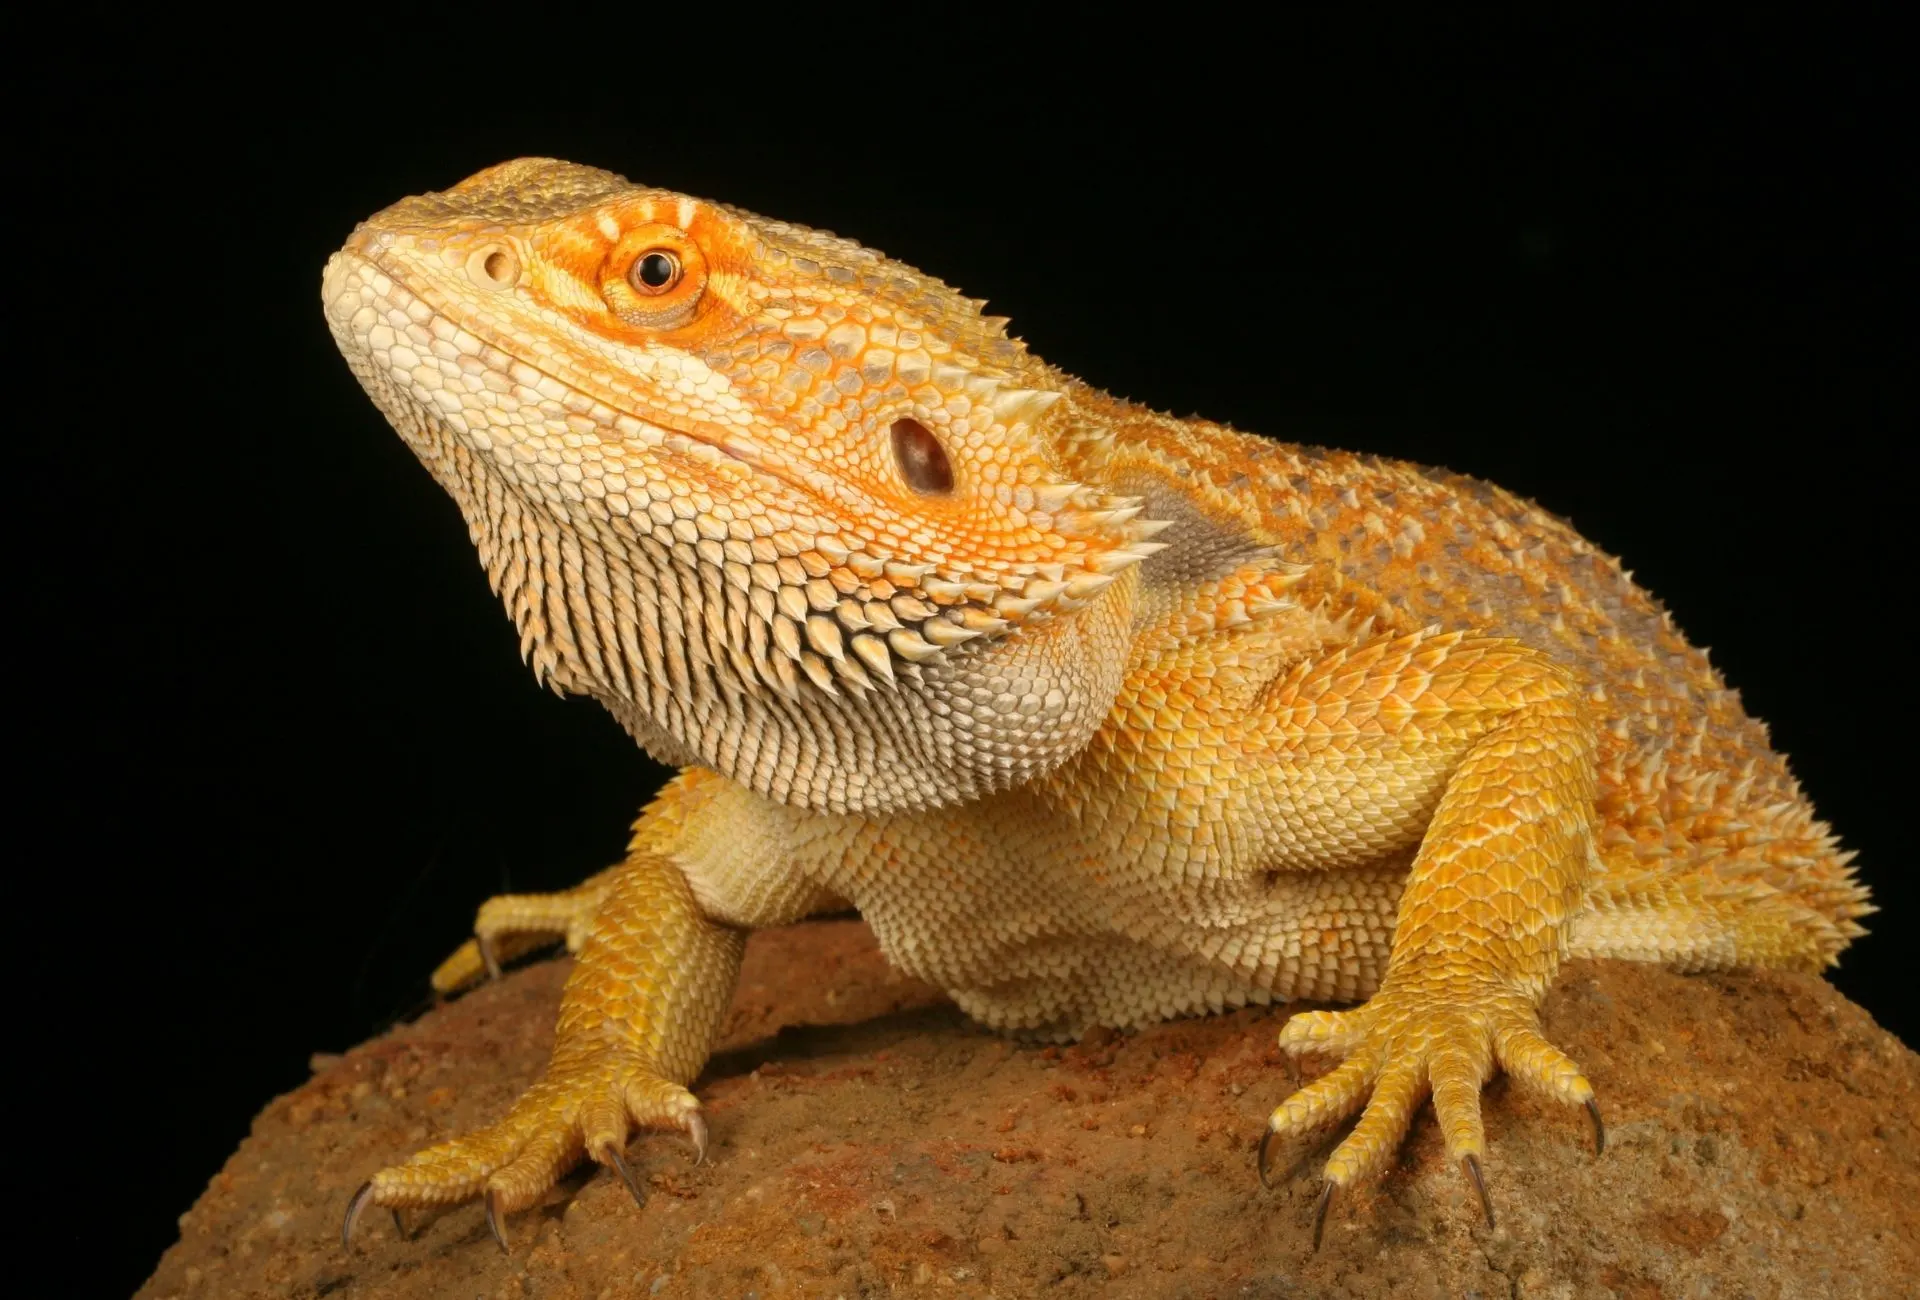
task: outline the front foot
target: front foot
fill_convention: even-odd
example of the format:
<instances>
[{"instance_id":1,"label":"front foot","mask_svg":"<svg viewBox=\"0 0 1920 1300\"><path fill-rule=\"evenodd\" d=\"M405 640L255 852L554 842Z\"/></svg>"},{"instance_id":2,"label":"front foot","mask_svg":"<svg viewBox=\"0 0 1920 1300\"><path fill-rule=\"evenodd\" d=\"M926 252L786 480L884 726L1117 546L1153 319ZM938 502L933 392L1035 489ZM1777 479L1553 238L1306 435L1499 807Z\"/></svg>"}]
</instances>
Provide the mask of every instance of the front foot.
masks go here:
<instances>
[{"instance_id":1,"label":"front foot","mask_svg":"<svg viewBox=\"0 0 1920 1300\"><path fill-rule=\"evenodd\" d=\"M1521 1084L1565 1103L1585 1106L1593 1125L1597 1152L1604 1148L1604 1132L1592 1086L1576 1064L1540 1035L1535 1007L1524 994L1443 971L1428 975L1411 971L1394 973L1370 1001L1351 1012L1306 1012L1292 1017L1280 1034L1279 1045L1291 1053L1324 1052L1344 1058L1334 1070L1294 1093L1273 1112L1259 1151L1259 1171L1264 1182L1275 1143L1334 1125L1365 1106L1361 1119L1328 1159L1314 1224L1314 1249L1318 1246L1334 1192L1383 1171L1408 1131L1412 1116L1428 1095L1432 1096L1449 1156L1469 1177L1491 1226L1495 1218L1483 1175L1486 1148L1479 1093L1496 1063Z\"/></svg>"},{"instance_id":2,"label":"front foot","mask_svg":"<svg viewBox=\"0 0 1920 1300\"><path fill-rule=\"evenodd\" d=\"M446 998L488 978L499 979L503 965L558 939L564 940L568 953L579 954L607 894L613 871L602 872L570 890L548 894L501 895L490 898L479 908L472 937L437 967L429 981L436 994Z\"/></svg>"},{"instance_id":3,"label":"front foot","mask_svg":"<svg viewBox=\"0 0 1920 1300\"><path fill-rule=\"evenodd\" d=\"M488 1225L502 1250L508 1249L502 1216L532 1206L585 1155L619 1173L637 1203L645 1205L644 1192L622 1155L633 1126L680 1128L694 1140L697 1161L705 1158L708 1131L698 1102L686 1088L661 1078L628 1050L598 1046L554 1057L546 1075L516 1102L505 1118L486 1128L427 1147L401 1164L380 1170L351 1199L343 1225L342 1243L350 1248L353 1228L368 1205L398 1209L447 1205L484 1197Z\"/></svg>"}]
</instances>

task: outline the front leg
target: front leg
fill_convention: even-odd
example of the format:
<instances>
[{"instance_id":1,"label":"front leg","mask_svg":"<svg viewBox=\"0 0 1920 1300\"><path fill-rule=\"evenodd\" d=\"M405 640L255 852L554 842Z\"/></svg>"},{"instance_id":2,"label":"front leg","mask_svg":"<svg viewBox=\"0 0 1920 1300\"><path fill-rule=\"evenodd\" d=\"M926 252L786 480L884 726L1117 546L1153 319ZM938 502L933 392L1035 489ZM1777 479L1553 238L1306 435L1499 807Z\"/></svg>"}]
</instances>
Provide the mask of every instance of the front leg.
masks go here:
<instances>
[{"instance_id":1,"label":"front leg","mask_svg":"<svg viewBox=\"0 0 1920 1300\"><path fill-rule=\"evenodd\" d=\"M449 1204L484 1196L489 1225L505 1249L500 1215L530 1206L585 1154L621 1173L638 1201L642 1196L622 1156L633 1125L684 1128L703 1156L707 1137L698 1102L687 1088L704 1064L730 1001L744 946L745 932L704 918L680 869L656 853L640 850L615 871L563 992L553 1053L546 1072L500 1121L480 1131L441 1142L375 1174L351 1202L344 1231L350 1238L355 1217L368 1204L397 1208Z\"/></svg>"},{"instance_id":2,"label":"front leg","mask_svg":"<svg viewBox=\"0 0 1920 1300\"><path fill-rule=\"evenodd\" d=\"M1353 842L1431 806L1399 907L1388 964L1379 990L1356 1011L1296 1015L1280 1036L1289 1051L1328 1051L1344 1058L1336 1069L1276 1108L1260 1156L1263 1176L1273 1140L1335 1123L1365 1105L1364 1115L1328 1160L1315 1230L1316 1245L1332 1193L1385 1168L1420 1104L1431 1094L1451 1158L1463 1165L1492 1220L1481 1168L1486 1152L1478 1095L1497 1063L1520 1082L1597 1114L1591 1086L1576 1065L1540 1036L1536 1011L1557 970L1589 870L1596 781L1592 724L1575 681L1553 660L1514 642L1453 636L1411 636L1380 642L1288 674L1264 700L1265 739L1284 744L1287 803L1330 809L1295 851Z\"/></svg>"},{"instance_id":3,"label":"front leg","mask_svg":"<svg viewBox=\"0 0 1920 1300\"><path fill-rule=\"evenodd\" d=\"M742 837L735 811L741 792L711 773L691 769L672 782L638 820L627 859L562 899L568 924L584 930L576 964L562 995L553 1053L546 1072L500 1121L481 1131L443 1141L375 1174L351 1202L344 1230L349 1237L358 1214L369 1204L396 1208L443 1205L482 1196L494 1233L504 1246L500 1215L534 1204L583 1154L617 1171L639 1200L642 1196L621 1155L634 1126L682 1128L704 1156L706 1131L698 1102L687 1088L706 1061L731 1000L749 926L789 922L819 906L818 891L790 872L777 827ZM744 893L750 885L753 909L697 892L689 872L704 880L721 857ZM532 921L552 921L543 911Z\"/></svg>"}]
</instances>

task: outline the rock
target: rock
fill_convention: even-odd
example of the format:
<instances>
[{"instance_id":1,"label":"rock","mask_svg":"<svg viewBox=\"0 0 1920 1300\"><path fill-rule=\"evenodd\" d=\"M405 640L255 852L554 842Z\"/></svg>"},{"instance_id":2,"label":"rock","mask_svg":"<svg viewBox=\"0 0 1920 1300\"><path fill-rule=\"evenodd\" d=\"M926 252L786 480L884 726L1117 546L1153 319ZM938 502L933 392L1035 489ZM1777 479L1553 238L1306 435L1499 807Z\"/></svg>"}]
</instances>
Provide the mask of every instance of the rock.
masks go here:
<instances>
[{"instance_id":1,"label":"rock","mask_svg":"<svg viewBox=\"0 0 1920 1300\"><path fill-rule=\"evenodd\" d=\"M342 1252L337 1229L349 1195L378 1166L499 1114L542 1066L567 962L531 966L340 1057L317 1058L314 1078L272 1104L194 1207L140 1297L596 1297L960 1295L1524 1297L1911 1296L1920 1254L1920 1059L1817 977L1772 974L1690 977L1623 963L1572 963L1543 1010L1548 1032L1596 1082L1609 1127L1609 1150L1594 1157L1584 1115L1493 1082L1484 1101L1499 1227L1491 1232L1426 1113L1390 1175L1334 1207L1320 1253L1308 1250L1319 1146L1269 1192L1256 1179L1252 1155L1269 1109L1325 1063L1296 1068L1273 1047L1285 1011L1259 1008L1059 1048L1018 1043L974 1027L935 992L890 972L860 922L826 921L755 935L722 1047L699 1084L713 1134L713 1160L696 1168L681 1137L642 1135L628 1156L651 1196L638 1210L617 1179L590 1167L507 1225L515 1248L499 1253L475 1204L414 1216L402 1241L384 1213L365 1215L353 1253Z\"/></svg>"}]
</instances>

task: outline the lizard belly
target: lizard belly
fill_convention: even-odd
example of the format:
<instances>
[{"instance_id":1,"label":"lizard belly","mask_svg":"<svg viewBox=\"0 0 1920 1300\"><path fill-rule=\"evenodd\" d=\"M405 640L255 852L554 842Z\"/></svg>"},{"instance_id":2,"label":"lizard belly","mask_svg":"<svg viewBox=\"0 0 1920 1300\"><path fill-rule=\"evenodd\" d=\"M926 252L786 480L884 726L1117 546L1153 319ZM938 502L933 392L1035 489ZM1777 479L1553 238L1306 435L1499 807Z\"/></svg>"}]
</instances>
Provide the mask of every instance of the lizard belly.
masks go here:
<instances>
[{"instance_id":1,"label":"lizard belly","mask_svg":"<svg viewBox=\"0 0 1920 1300\"><path fill-rule=\"evenodd\" d=\"M889 960L905 972L943 988L972 1016L993 1028L1071 1038L1096 1025L1123 1027L1291 997L1349 1000L1367 996L1385 968L1405 860L1346 870L1257 872L1196 882L1145 871L1123 842L1108 843L1031 790L1018 790L959 807L884 818L806 817L793 825L793 862L819 889L852 902L874 930Z\"/></svg>"}]
</instances>

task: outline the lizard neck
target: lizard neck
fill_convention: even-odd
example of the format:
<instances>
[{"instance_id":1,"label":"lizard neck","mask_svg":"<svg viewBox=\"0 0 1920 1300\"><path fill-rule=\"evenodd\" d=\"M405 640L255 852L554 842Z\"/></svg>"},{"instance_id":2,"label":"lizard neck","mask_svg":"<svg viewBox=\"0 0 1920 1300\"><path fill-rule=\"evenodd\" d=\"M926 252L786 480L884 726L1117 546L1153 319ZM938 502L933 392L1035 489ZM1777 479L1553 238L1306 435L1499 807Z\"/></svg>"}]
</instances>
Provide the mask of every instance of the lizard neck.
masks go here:
<instances>
[{"instance_id":1,"label":"lizard neck","mask_svg":"<svg viewBox=\"0 0 1920 1300\"><path fill-rule=\"evenodd\" d=\"M408 441L459 504L489 578L520 633L522 652L546 686L598 699L648 752L664 764L706 766L775 801L822 811L877 812L918 809L967 801L1031 780L1078 753L1106 717L1124 676L1137 582L1127 573L1072 617L1049 620L1008 636L959 645L929 663L900 665L892 680L861 690L843 681L829 694L809 681L790 694L777 691L757 674L745 648L759 629L745 594L697 552L622 528L621 521L571 513L504 482L485 459L428 421Z\"/></svg>"}]
</instances>

